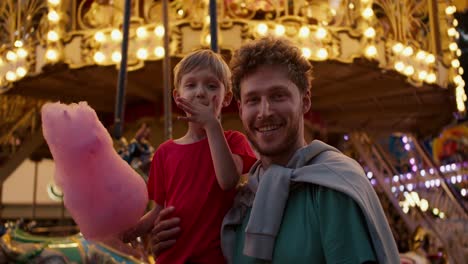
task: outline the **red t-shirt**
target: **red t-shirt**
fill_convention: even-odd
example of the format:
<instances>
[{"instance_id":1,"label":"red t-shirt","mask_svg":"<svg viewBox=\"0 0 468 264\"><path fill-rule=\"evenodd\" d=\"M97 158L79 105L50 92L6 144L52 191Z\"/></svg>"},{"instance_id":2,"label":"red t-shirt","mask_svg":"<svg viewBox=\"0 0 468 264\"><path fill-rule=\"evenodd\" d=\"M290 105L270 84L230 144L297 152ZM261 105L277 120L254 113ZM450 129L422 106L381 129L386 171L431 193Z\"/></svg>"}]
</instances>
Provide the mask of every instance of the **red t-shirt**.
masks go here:
<instances>
[{"instance_id":1,"label":"red t-shirt","mask_svg":"<svg viewBox=\"0 0 468 264\"><path fill-rule=\"evenodd\" d=\"M199 142L182 145L169 140L160 145L153 158L148 183L149 197L162 207L175 206L175 216L180 217L181 233L175 245L160 255L157 259L158 264L183 264L187 262L200 263L211 263L216 264L225 262L220 246L220 231L223 218L232 205L236 190L223 191L217 182L207 137ZM236 131L226 131L224 134L232 153L240 156L243 161L243 173L247 172L256 160L255 156L244 135Z\"/></svg>"}]
</instances>

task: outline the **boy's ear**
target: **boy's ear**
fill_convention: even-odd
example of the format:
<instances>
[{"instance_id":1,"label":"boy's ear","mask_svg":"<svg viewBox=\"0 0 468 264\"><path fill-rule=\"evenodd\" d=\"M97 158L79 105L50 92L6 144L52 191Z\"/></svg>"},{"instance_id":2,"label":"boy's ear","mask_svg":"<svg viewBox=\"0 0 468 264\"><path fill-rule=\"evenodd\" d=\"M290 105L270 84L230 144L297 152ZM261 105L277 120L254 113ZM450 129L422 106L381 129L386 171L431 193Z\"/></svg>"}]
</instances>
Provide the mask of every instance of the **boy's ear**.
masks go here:
<instances>
[{"instance_id":1,"label":"boy's ear","mask_svg":"<svg viewBox=\"0 0 468 264\"><path fill-rule=\"evenodd\" d=\"M180 95L178 91L178 89L174 89L172 95L173 93L173 98L174 100L178 98L179 96L180 98Z\"/></svg>"},{"instance_id":2,"label":"boy's ear","mask_svg":"<svg viewBox=\"0 0 468 264\"><path fill-rule=\"evenodd\" d=\"M228 91L230 92L226 92L226 93L223 100L222 106L225 107L229 106L230 102L231 103L233 96L233 95L232 91Z\"/></svg>"}]
</instances>

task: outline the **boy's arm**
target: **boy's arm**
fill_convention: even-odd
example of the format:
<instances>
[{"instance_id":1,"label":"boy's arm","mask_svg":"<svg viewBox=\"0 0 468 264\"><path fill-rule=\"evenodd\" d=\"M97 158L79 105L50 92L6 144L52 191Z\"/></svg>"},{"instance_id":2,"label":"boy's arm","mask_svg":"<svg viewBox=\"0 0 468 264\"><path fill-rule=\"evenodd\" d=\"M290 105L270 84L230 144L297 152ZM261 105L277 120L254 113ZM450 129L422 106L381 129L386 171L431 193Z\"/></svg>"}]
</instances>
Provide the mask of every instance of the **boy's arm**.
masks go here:
<instances>
[{"instance_id":1,"label":"boy's arm","mask_svg":"<svg viewBox=\"0 0 468 264\"><path fill-rule=\"evenodd\" d=\"M243 162L240 156L232 154L225 137L223 129L218 119L216 122L211 122L206 125L205 129L207 136L216 176L218 183L223 190L229 190L236 187L239 181L243 166Z\"/></svg>"},{"instance_id":2,"label":"boy's arm","mask_svg":"<svg viewBox=\"0 0 468 264\"><path fill-rule=\"evenodd\" d=\"M163 208L160 204L155 204L155 207L145 214L139 221L135 226L124 232L122 236L122 240L125 242L129 242L141 236L150 232L153 227L154 222L157 218L160 212Z\"/></svg>"}]
</instances>

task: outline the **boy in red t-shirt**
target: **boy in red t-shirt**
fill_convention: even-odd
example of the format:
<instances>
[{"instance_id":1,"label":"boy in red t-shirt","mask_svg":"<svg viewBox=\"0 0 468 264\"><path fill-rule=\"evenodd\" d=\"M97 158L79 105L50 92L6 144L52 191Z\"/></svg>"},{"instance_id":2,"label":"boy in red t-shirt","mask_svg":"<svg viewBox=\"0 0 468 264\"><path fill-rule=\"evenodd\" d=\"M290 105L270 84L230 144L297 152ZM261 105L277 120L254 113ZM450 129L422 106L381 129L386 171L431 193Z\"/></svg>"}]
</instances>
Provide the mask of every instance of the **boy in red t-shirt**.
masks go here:
<instances>
[{"instance_id":1,"label":"boy in red t-shirt","mask_svg":"<svg viewBox=\"0 0 468 264\"><path fill-rule=\"evenodd\" d=\"M180 218L181 233L174 246L157 257L157 264L211 263L216 264L225 262L220 246L220 230L223 218L232 205L235 194L235 188L239 181L240 175L247 172L256 160L255 156L243 134L235 131L223 131L219 118L222 107L228 106L232 100L231 81L231 72L221 56L209 50L199 50L186 55L174 69L174 87L173 96L178 107L188 115L178 118L188 121L188 130L182 138L167 141L160 145L153 158L148 183L149 198L156 202L156 206L144 216L130 234L130 237L140 236L150 231L159 213L163 208L171 206L175 208L174 215Z\"/></svg>"}]
</instances>

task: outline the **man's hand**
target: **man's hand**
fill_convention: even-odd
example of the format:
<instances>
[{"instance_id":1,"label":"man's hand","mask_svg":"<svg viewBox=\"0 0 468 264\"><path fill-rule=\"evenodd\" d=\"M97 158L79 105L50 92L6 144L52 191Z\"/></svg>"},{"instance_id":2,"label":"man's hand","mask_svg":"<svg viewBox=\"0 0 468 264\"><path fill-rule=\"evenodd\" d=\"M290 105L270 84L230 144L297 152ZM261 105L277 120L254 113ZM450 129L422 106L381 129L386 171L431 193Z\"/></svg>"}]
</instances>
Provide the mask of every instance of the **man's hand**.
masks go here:
<instances>
[{"instance_id":1,"label":"man's hand","mask_svg":"<svg viewBox=\"0 0 468 264\"><path fill-rule=\"evenodd\" d=\"M215 96L210 101L208 105L205 105L198 102L191 102L183 98L179 97L175 100L178 107L188 114L187 116L181 116L177 118L180 120L184 120L190 122L198 123L205 129L210 125L219 121L216 115L216 108L219 103L219 99Z\"/></svg>"},{"instance_id":2,"label":"man's hand","mask_svg":"<svg viewBox=\"0 0 468 264\"><path fill-rule=\"evenodd\" d=\"M156 257L176 243L176 239L178 236L181 230L179 226L180 222L180 218L174 217L170 217L176 208L173 207L169 207L160 211L158 218L155 220L153 229L151 232L151 238L150 238L152 254Z\"/></svg>"}]
</instances>

